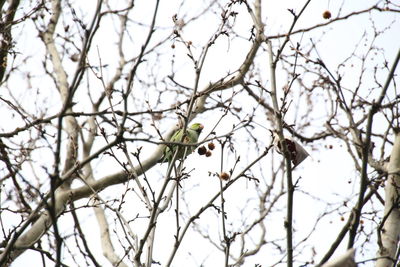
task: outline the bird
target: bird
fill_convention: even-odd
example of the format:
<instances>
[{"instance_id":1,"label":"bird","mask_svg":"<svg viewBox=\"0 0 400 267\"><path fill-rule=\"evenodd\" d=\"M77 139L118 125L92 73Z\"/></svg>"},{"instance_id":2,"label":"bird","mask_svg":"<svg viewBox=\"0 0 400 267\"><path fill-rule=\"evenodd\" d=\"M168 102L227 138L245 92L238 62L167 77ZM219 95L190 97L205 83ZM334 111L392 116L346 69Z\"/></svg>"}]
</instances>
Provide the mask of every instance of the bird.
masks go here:
<instances>
[{"instance_id":1,"label":"bird","mask_svg":"<svg viewBox=\"0 0 400 267\"><path fill-rule=\"evenodd\" d=\"M204 127L201 123L194 123L187 129L183 137L184 129L180 129L175 132L169 140L169 142L172 142L188 144L196 144L201 133ZM178 149L176 159L181 159L186 157L194 151L196 147L195 145L191 146L184 146L177 144L173 144L166 146L162 158L157 162L160 163L168 162L170 163L177 149Z\"/></svg>"}]
</instances>

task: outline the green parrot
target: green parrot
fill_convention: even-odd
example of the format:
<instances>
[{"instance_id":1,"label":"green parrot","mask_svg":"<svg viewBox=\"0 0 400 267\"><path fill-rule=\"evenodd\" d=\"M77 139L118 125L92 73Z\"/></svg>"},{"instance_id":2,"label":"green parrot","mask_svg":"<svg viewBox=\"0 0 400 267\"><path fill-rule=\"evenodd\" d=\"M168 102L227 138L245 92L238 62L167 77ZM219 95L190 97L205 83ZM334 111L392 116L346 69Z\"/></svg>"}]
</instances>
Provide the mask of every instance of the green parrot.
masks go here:
<instances>
[{"instance_id":1,"label":"green parrot","mask_svg":"<svg viewBox=\"0 0 400 267\"><path fill-rule=\"evenodd\" d=\"M185 137L182 139L184 130L182 129L177 130L169 140L171 142L181 142L187 144L197 144L199 136L204 127L201 123L193 123L186 131ZM172 144L174 145L167 146L164 151L163 157L157 162L161 163L166 162L170 162L174 155L177 148L179 148L178 153L175 159L181 159L189 155L195 150L195 146L181 146L176 144Z\"/></svg>"}]
</instances>

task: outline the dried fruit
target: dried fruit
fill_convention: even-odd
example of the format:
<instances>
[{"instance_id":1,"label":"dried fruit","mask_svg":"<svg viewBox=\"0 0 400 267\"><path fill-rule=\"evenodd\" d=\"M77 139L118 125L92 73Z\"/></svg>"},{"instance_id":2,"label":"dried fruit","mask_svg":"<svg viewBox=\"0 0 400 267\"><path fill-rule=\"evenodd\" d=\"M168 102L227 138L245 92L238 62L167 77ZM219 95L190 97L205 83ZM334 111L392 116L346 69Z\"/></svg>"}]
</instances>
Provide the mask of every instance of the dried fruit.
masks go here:
<instances>
[{"instance_id":1,"label":"dried fruit","mask_svg":"<svg viewBox=\"0 0 400 267\"><path fill-rule=\"evenodd\" d=\"M205 146L202 146L198 148L198 153L199 155L203 155L206 154L207 150Z\"/></svg>"},{"instance_id":2,"label":"dried fruit","mask_svg":"<svg viewBox=\"0 0 400 267\"><path fill-rule=\"evenodd\" d=\"M214 150L215 148L215 144L211 142L209 144L208 142L208 147L210 150Z\"/></svg>"},{"instance_id":3,"label":"dried fruit","mask_svg":"<svg viewBox=\"0 0 400 267\"><path fill-rule=\"evenodd\" d=\"M219 178L225 181L229 180L230 176L228 173L224 172L223 172L219 174Z\"/></svg>"},{"instance_id":4,"label":"dried fruit","mask_svg":"<svg viewBox=\"0 0 400 267\"><path fill-rule=\"evenodd\" d=\"M206 151L205 155L206 157L210 157L212 154L212 152L208 150L209 151Z\"/></svg>"},{"instance_id":5,"label":"dried fruit","mask_svg":"<svg viewBox=\"0 0 400 267\"><path fill-rule=\"evenodd\" d=\"M325 10L327 11L324 11L322 15L324 19L330 19L331 17L331 12L329 10Z\"/></svg>"}]
</instances>

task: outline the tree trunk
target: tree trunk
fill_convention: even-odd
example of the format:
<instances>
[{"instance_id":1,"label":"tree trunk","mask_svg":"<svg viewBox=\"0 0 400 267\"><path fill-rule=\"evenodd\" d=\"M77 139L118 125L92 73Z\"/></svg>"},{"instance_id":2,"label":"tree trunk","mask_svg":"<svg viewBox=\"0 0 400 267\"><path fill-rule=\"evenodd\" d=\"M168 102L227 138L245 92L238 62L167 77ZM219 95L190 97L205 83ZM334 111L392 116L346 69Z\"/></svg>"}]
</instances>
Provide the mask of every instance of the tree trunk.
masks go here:
<instances>
[{"instance_id":1,"label":"tree trunk","mask_svg":"<svg viewBox=\"0 0 400 267\"><path fill-rule=\"evenodd\" d=\"M400 177L399 173L400 169L400 133L397 131L388 167L388 179L385 186L385 200L384 219L383 226L380 233L381 237L380 247L378 253L377 267L386 267L393 266L396 261L396 253L398 246L400 230L400 211L398 206L400 190L399 188L400 184Z\"/></svg>"}]
</instances>

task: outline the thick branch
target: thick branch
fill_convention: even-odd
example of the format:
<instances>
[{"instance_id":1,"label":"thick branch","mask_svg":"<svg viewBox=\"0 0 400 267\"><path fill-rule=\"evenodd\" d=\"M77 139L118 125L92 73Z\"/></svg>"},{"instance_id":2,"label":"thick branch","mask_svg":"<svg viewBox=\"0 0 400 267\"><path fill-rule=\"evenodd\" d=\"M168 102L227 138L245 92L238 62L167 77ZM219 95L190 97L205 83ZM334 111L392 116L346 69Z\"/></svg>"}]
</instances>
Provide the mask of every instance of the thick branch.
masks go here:
<instances>
[{"instance_id":1,"label":"thick branch","mask_svg":"<svg viewBox=\"0 0 400 267\"><path fill-rule=\"evenodd\" d=\"M383 225L381 236L382 238L382 244L378 252L378 258L376 266L378 267L395 266L396 260L396 252L398 248L400 231L400 211L399 207L400 191L400 133L396 133L396 136L389 162L388 169L389 176L385 186L385 205L384 216L386 219Z\"/></svg>"}]
</instances>

